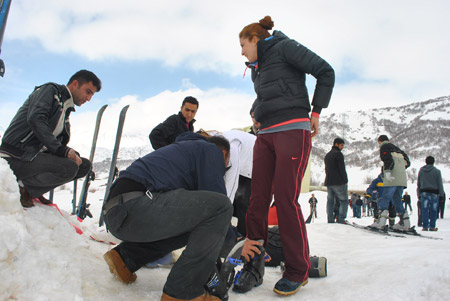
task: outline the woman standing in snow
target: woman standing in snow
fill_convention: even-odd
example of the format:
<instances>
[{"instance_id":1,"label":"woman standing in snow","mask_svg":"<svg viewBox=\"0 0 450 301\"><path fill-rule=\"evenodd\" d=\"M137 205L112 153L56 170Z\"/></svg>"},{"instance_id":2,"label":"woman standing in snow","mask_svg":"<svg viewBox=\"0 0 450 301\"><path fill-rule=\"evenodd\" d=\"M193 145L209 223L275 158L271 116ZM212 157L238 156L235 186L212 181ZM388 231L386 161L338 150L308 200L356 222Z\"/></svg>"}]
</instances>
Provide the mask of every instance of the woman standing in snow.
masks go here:
<instances>
[{"instance_id":1,"label":"woman standing in snow","mask_svg":"<svg viewBox=\"0 0 450 301\"><path fill-rule=\"evenodd\" d=\"M311 137L317 135L319 128L319 115L322 109L328 107L335 80L334 70L327 62L299 43L289 38L279 31L274 31L272 35L267 31L272 29L274 24L269 15L257 23L253 23L243 28L239 35L242 53L248 60L247 67L251 68L255 91L257 96L252 108L255 118L261 125L254 148L252 182L250 204L247 214L247 239L241 254L250 262L246 266L252 265L251 257L260 251L257 240L263 239L267 243L268 215L273 183L275 201L277 206L280 233L286 259L286 269L281 280L275 285L274 292L283 295L292 295L308 282L308 272L310 268L309 249L305 224L301 209L297 201L300 193L302 179L306 169L311 148ZM306 74L310 74L317 79L312 105L312 113L310 118L311 106L305 82ZM261 284L262 280L253 285Z\"/></svg>"}]
</instances>

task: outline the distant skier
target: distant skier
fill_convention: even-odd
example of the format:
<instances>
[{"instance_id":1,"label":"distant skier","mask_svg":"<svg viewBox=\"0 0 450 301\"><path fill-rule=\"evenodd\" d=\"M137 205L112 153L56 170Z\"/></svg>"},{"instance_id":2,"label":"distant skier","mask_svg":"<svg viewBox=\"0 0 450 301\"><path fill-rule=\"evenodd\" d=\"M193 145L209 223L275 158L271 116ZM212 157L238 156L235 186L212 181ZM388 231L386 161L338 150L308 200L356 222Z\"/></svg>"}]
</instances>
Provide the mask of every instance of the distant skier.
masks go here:
<instances>
[{"instance_id":1,"label":"distant skier","mask_svg":"<svg viewBox=\"0 0 450 301\"><path fill-rule=\"evenodd\" d=\"M44 204L52 203L42 195L56 187L78 178L84 177L91 170L91 162L87 159L81 158L78 152L67 146L70 136L69 114L75 110L75 106L80 106L91 100L92 96L101 89L101 82L95 74L86 70L80 70L71 77L67 85L61 85L53 83L49 83L36 87L25 102L19 109L4 134L0 148L0 155L6 159L18 180L20 195L20 201L23 207L33 207L32 198L38 198Z\"/></svg>"},{"instance_id":2,"label":"distant skier","mask_svg":"<svg viewBox=\"0 0 450 301\"><path fill-rule=\"evenodd\" d=\"M176 140L177 136L183 133L188 131L193 132L195 127L193 125L196 120L194 118L198 110L199 104L198 100L192 96L188 96L183 100L182 105L178 114L174 114L170 116L163 122L158 125L153 129L149 135L150 142L154 150L156 150L172 143Z\"/></svg>"},{"instance_id":3,"label":"distant skier","mask_svg":"<svg viewBox=\"0 0 450 301\"><path fill-rule=\"evenodd\" d=\"M389 216L389 203L391 200L400 219L399 223L396 224L392 227L397 230L409 230L410 224L408 213L403 206L401 201L403 190L407 185L406 170L410 165L409 159L406 153L390 142L386 135L382 135L377 139L380 146L380 157L384 164L383 169L383 192L378 202L378 206L380 214L379 220L369 226L380 229L384 227Z\"/></svg>"}]
</instances>

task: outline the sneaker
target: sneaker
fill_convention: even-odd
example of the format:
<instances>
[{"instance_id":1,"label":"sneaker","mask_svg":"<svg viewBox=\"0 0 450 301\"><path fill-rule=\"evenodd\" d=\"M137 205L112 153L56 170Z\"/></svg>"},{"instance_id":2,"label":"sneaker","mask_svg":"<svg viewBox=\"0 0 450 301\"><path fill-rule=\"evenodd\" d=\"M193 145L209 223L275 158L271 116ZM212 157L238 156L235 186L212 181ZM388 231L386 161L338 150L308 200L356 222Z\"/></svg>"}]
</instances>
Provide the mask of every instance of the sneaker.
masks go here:
<instances>
[{"instance_id":1,"label":"sneaker","mask_svg":"<svg viewBox=\"0 0 450 301\"><path fill-rule=\"evenodd\" d=\"M422 228L422 231L429 231L429 229L427 228Z\"/></svg>"},{"instance_id":2,"label":"sneaker","mask_svg":"<svg viewBox=\"0 0 450 301\"><path fill-rule=\"evenodd\" d=\"M33 207L34 205L32 198L28 192L25 187L19 186L20 197L20 201L23 207L26 208Z\"/></svg>"},{"instance_id":3,"label":"sneaker","mask_svg":"<svg viewBox=\"0 0 450 301\"><path fill-rule=\"evenodd\" d=\"M204 294L200 296L193 299L188 299L191 301L219 301L222 300L217 297L210 295L209 294L205 292ZM161 301L184 301L187 299L178 299L170 296L165 293L163 293L161 297Z\"/></svg>"},{"instance_id":4,"label":"sneaker","mask_svg":"<svg viewBox=\"0 0 450 301\"><path fill-rule=\"evenodd\" d=\"M265 264L265 256L266 254L264 249L262 246L258 246L262 254L259 254L254 257L248 262L244 266L241 271L234 283L233 291L240 293L245 293L249 291L254 287L256 287L262 284L263 280Z\"/></svg>"},{"instance_id":5,"label":"sneaker","mask_svg":"<svg viewBox=\"0 0 450 301\"><path fill-rule=\"evenodd\" d=\"M438 231L438 228L430 228L429 231Z\"/></svg>"},{"instance_id":6,"label":"sneaker","mask_svg":"<svg viewBox=\"0 0 450 301\"><path fill-rule=\"evenodd\" d=\"M137 277L135 273L131 273L131 272L126 265L122 259L118 252L113 249L104 254L104 258L108 265L111 273L115 275L118 280L126 284L129 284L135 281Z\"/></svg>"},{"instance_id":7,"label":"sneaker","mask_svg":"<svg viewBox=\"0 0 450 301\"><path fill-rule=\"evenodd\" d=\"M273 290L275 293L286 296L291 295L296 293L300 288L308 283L308 279L302 282L299 282L291 281L285 278L281 278L276 284Z\"/></svg>"}]
</instances>

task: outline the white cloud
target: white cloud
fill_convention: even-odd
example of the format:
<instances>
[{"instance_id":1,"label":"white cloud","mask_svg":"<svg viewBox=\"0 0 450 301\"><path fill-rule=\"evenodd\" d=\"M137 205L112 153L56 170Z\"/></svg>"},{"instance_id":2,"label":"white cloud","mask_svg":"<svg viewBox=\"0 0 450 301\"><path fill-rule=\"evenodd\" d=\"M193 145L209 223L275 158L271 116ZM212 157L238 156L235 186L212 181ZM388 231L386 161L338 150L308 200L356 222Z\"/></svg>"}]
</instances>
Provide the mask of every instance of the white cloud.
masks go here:
<instances>
[{"instance_id":1,"label":"white cloud","mask_svg":"<svg viewBox=\"0 0 450 301\"><path fill-rule=\"evenodd\" d=\"M184 98L190 94L199 100L199 109L196 117L195 129L216 130L221 131L238 127L244 127L251 124L249 109L253 101L253 96L240 93L232 90L218 89L212 89L203 91L197 88L192 88L175 91L165 91L153 97L141 101L135 96L125 96L114 103L110 103L103 116L97 146L106 148L113 149L120 110L126 105L130 105L127 114L123 134L125 140L121 142L121 146L137 146L150 145L148 135L153 128L171 115L178 113ZM86 156L89 152L95 124L96 112L90 112L81 113L76 112L71 115L71 128L72 136L69 144L76 148Z\"/></svg>"},{"instance_id":2,"label":"white cloud","mask_svg":"<svg viewBox=\"0 0 450 301\"><path fill-rule=\"evenodd\" d=\"M154 60L171 67L183 66L195 71L214 71L241 77L244 68L238 41L238 34L242 27L269 14L275 22L275 27L303 44L324 58L335 68L338 82L331 104L338 103L337 110L342 109L342 104L353 99L353 104L374 103L401 104L449 94L448 87L450 80L450 61L448 55L450 40L446 32L450 25L450 2L444 0L428 2L419 0L377 1L344 0L340 1L282 1L273 6L273 1L228 1L224 2L195 0L187 1L153 1L81 0L76 2L52 0L29 1L17 0L12 3L8 25L7 38L21 40L38 40L48 51L58 53L73 53L91 60ZM195 88L189 83L181 88Z\"/></svg>"}]
</instances>

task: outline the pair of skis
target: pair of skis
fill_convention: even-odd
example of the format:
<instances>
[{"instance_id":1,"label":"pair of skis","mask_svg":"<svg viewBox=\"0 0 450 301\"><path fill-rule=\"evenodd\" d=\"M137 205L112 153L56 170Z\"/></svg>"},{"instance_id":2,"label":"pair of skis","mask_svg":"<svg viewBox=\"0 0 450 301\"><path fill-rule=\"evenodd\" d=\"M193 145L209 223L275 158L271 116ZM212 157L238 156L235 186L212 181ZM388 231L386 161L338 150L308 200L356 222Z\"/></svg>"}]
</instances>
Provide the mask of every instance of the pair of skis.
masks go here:
<instances>
[{"instance_id":1,"label":"pair of skis","mask_svg":"<svg viewBox=\"0 0 450 301\"><path fill-rule=\"evenodd\" d=\"M412 236L436 240L442 240L442 238L429 236L420 234L416 231L414 226L408 230L397 230L390 228L386 225L383 229L374 228L369 226L363 226L355 223L351 223L347 222L346 225L349 225L355 228L362 229L370 232L387 236L398 237L404 238L408 236Z\"/></svg>"},{"instance_id":2,"label":"pair of skis","mask_svg":"<svg viewBox=\"0 0 450 301\"><path fill-rule=\"evenodd\" d=\"M89 209L90 204L87 203L87 199L88 191L90 184L95 178L95 174L92 169L87 175L84 180L78 206L76 206L76 182L74 184L73 210L72 214L77 213L78 218L84 219L87 215L92 219L92 215ZM116 166L120 143L121 138L126 115L129 105L126 105L121 111L119 117L119 121L116 136L115 144L112 156L111 163L110 171L107 183L105 195L105 200L106 198L110 187L116 173ZM90 155L89 160L93 162L100 126L101 120L104 112L108 105L104 105L98 111L92 143ZM101 226L103 221L102 217L100 215L99 226Z\"/></svg>"}]
</instances>

